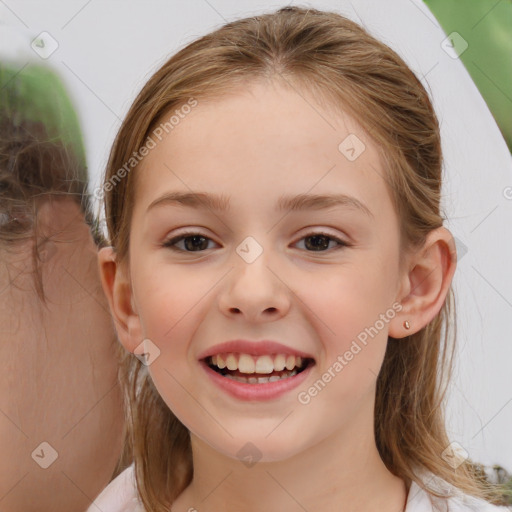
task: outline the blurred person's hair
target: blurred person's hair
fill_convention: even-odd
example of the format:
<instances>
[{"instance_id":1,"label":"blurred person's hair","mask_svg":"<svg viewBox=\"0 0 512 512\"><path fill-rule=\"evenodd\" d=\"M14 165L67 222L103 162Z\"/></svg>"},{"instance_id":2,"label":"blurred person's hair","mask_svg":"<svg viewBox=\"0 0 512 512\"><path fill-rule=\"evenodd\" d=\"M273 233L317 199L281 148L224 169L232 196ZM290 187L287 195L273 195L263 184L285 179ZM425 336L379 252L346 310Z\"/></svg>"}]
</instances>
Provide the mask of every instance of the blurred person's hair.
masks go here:
<instances>
[{"instance_id":1,"label":"blurred person's hair","mask_svg":"<svg viewBox=\"0 0 512 512\"><path fill-rule=\"evenodd\" d=\"M42 283L40 252L47 242L38 229L38 207L45 201L50 201L56 197L69 199L76 202L91 228L97 227L91 212L91 204L87 189L88 181L82 138L74 110L59 77L51 70L42 66L28 65L19 72L13 64L0 63L0 249L13 250L23 242L32 243L33 273L39 299L45 301ZM100 238L97 229L91 229L95 242L99 244Z\"/></svg>"}]
</instances>

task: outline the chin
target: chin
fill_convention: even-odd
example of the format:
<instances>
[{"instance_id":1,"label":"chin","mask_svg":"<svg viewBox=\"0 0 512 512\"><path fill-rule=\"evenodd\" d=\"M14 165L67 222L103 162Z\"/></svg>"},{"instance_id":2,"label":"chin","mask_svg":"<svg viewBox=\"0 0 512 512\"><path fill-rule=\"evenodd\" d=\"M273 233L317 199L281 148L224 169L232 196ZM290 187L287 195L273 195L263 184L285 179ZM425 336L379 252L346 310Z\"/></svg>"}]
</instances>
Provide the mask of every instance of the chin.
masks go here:
<instances>
[{"instance_id":1,"label":"chin","mask_svg":"<svg viewBox=\"0 0 512 512\"><path fill-rule=\"evenodd\" d=\"M211 440L203 439L210 447L221 455L237 460L244 464L249 468L258 463L262 463L281 462L294 457L301 451L301 447L295 442L289 438L286 441L278 436L272 441L261 436L261 431L252 437L249 432L245 432L242 436L235 438L224 439L224 443L211 442Z\"/></svg>"}]
</instances>

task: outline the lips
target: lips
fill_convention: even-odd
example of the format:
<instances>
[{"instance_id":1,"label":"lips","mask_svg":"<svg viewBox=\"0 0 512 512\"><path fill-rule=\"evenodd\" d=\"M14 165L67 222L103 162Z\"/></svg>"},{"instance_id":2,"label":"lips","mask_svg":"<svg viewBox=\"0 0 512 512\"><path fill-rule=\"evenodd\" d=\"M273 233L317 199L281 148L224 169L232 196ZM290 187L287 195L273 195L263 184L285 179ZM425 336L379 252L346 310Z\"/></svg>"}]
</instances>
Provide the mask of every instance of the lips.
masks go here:
<instances>
[{"instance_id":1,"label":"lips","mask_svg":"<svg viewBox=\"0 0 512 512\"><path fill-rule=\"evenodd\" d=\"M278 372L274 371L270 374L242 374L239 370L231 371L226 369L220 370L210 365L206 362L212 358L210 357L199 361L201 367L204 371L210 382L229 395L237 399L247 401L264 401L276 399L290 392L305 382L309 376L315 364L312 359L306 359L309 363L300 370L294 369L293 371L285 370Z\"/></svg>"},{"instance_id":2,"label":"lips","mask_svg":"<svg viewBox=\"0 0 512 512\"><path fill-rule=\"evenodd\" d=\"M271 340L263 340L258 342L242 340L233 340L212 347L201 353L199 358L201 365L213 381L226 391L238 398L254 400L263 400L275 397L297 386L305 377L316 362L310 354Z\"/></svg>"}]
</instances>

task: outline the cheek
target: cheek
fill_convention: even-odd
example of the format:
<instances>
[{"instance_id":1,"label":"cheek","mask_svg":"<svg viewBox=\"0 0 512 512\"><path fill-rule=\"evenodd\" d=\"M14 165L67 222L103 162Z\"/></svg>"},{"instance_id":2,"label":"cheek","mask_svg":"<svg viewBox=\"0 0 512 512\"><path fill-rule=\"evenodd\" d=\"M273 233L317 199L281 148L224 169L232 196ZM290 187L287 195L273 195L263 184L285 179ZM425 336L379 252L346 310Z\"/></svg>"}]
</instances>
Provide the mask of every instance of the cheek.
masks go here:
<instances>
[{"instance_id":1,"label":"cheek","mask_svg":"<svg viewBox=\"0 0 512 512\"><path fill-rule=\"evenodd\" d=\"M385 272L385 265L379 264L384 258L374 259L360 257L358 263L327 270L323 279L320 275L315 278L315 286L309 285L303 299L307 307L306 311L321 340L322 352L317 371L322 374L326 371L325 381L336 380L341 387L332 386L332 392L346 395L361 387L365 388L373 384L380 370L386 349L389 324L396 314L392 306L395 275L389 271Z\"/></svg>"},{"instance_id":2,"label":"cheek","mask_svg":"<svg viewBox=\"0 0 512 512\"><path fill-rule=\"evenodd\" d=\"M334 338L347 341L358 334L364 328L374 324L392 305L393 278L381 268L367 264L361 264L328 269L323 275L317 274L312 284L310 275L306 277L306 281L302 288L301 297L308 309L318 317L316 323L322 327L322 331L330 333Z\"/></svg>"},{"instance_id":3,"label":"cheek","mask_svg":"<svg viewBox=\"0 0 512 512\"><path fill-rule=\"evenodd\" d=\"M138 298L139 313L143 329L143 335L156 345L158 354L148 368L152 380L161 397L183 424L191 424L211 421L201 408L191 406L191 394L195 397L198 393L193 384L196 361L191 360L190 345L200 321L197 316L203 314L204 305L216 281L213 277L208 277L205 273L186 268L168 265L149 265L144 272L139 274L134 284Z\"/></svg>"},{"instance_id":4,"label":"cheek","mask_svg":"<svg viewBox=\"0 0 512 512\"><path fill-rule=\"evenodd\" d=\"M138 275L134 285L138 299L138 312L142 323L145 336L156 341L165 348L169 339L176 339L175 334L183 330L189 319L193 319L201 307L201 302L208 299L208 295L214 292L214 287L217 279L209 273L185 266L160 265L159 267L148 265L146 270Z\"/></svg>"}]
</instances>

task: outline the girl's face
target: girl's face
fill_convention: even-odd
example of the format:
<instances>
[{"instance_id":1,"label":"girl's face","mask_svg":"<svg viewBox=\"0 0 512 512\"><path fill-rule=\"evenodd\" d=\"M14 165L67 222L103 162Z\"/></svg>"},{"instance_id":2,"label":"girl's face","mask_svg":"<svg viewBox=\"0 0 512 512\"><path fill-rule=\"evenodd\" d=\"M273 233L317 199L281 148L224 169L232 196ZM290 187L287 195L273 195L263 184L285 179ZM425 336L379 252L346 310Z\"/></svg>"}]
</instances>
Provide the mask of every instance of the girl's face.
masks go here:
<instances>
[{"instance_id":1,"label":"girl's face","mask_svg":"<svg viewBox=\"0 0 512 512\"><path fill-rule=\"evenodd\" d=\"M148 370L164 401L194 436L217 451L234 458L268 461L286 459L332 436L373 437L373 412L376 381L385 353L387 338L404 319L398 318L401 276L399 269L399 228L375 147L355 121L318 106L312 95L275 85L253 85L216 101L199 101L192 109L184 109L165 137L152 137L156 142L137 171L136 197L131 228L129 272L133 315L129 323L130 341L124 343L131 351L149 353ZM292 377L283 365L302 366L295 353L308 363L305 370ZM234 340L247 340L254 345L219 346ZM208 367L209 355L216 355L217 371ZM230 376L222 376L219 367L228 364ZM266 340L282 344L282 348L262 343Z\"/></svg>"}]
</instances>

